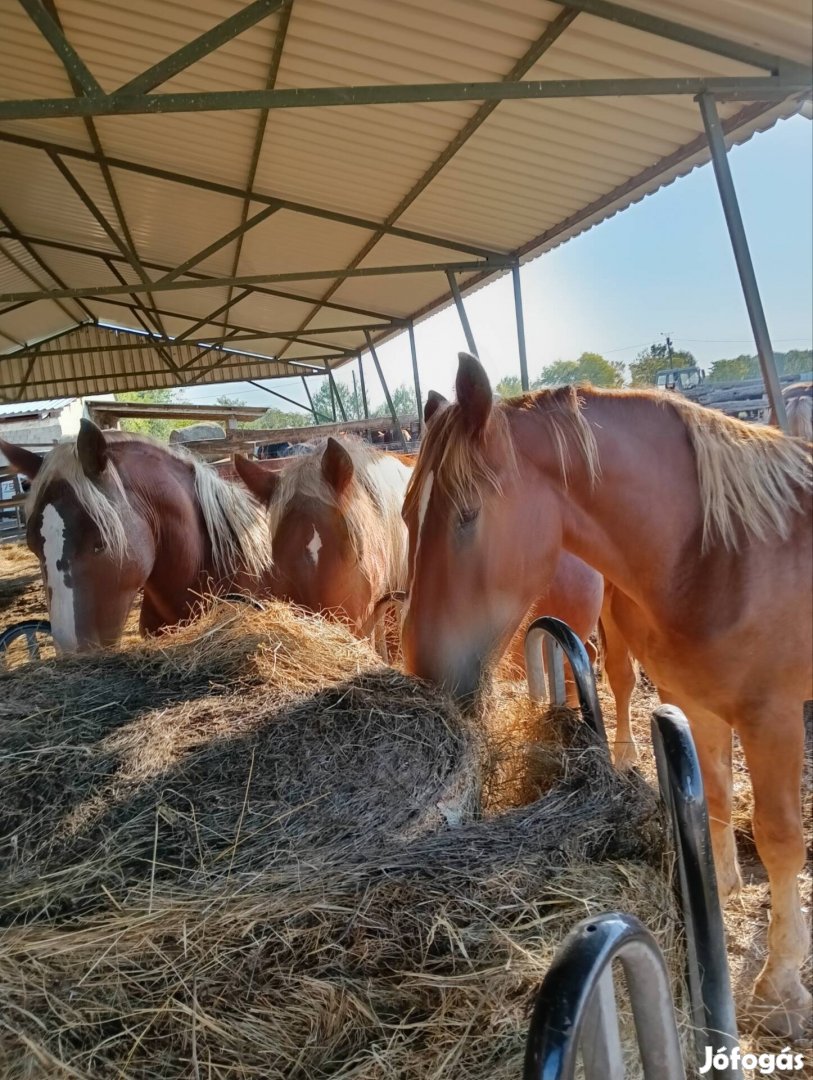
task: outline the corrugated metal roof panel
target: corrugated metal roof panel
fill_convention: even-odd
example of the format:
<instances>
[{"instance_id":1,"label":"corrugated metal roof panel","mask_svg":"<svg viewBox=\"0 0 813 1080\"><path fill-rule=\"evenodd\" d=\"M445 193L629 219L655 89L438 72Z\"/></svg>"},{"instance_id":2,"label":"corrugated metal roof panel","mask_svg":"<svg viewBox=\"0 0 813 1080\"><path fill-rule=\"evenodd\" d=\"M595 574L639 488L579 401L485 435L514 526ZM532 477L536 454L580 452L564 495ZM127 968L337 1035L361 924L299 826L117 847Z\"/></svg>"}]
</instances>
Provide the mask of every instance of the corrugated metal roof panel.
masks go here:
<instances>
[{"instance_id":1,"label":"corrugated metal roof panel","mask_svg":"<svg viewBox=\"0 0 813 1080\"><path fill-rule=\"evenodd\" d=\"M20 415L24 416L41 414L59 411L76 400L75 396L30 402L21 407L20 403L0 404L0 418L8 418Z\"/></svg>"},{"instance_id":2,"label":"corrugated metal roof panel","mask_svg":"<svg viewBox=\"0 0 813 1080\"><path fill-rule=\"evenodd\" d=\"M427 185L437 160L479 108L478 101L271 111L265 124L257 111L104 117L95 122L106 155L231 186L233 194L198 189L114 167L111 175L136 247L154 279L239 224L256 135L265 134L253 183L261 193L436 235L449 241L532 257L674 179L707 158L698 106L687 96L502 102ZM544 0L295 0L275 85L281 88L501 80L565 8ZM312 354L311 344L288 345L273 332L361 323L364 315L315 307L322 295L363 311L417 317L446 301L444 273L375 278L296 281L251 294L214 322L204 321L229 295L224 285L154 294L170 335L203 321L196 339L232 324L257 332L265 348ZM66 35L106 90L114 89L244 6L241 0L149 0L139 5L103 0L56 0ZM581 12L523 78L553 79L753 74L743 63ZM454 249L385 235L369 249L371 230L283 210L245 236L237 272L241 275L433 262L459 258ZM24 234L118 255L118 250L42 150L3 143L0 205ZM808 0L776 0L767 6L751 0L631 0L638 9L800 62L811 63L811 13ZM265 87L281 18L278 12L175 76L157 92L204 92ZM0 43L0 97L63 96L70 91L60 63L20 7L11 6ZM38 247L49 267L71 286L99 287L116 281L100 257ZM67 325L64 309L41 301L0 316L0 332L26 341ZM87 151L91 144L81 120L7 122L0 129L60 142ZM795 110L795 102L770 106L720 105L722 118L737 118L732 140L741 139ZM117 230L114 204L97 164L68 157L64 160ZM134 350L116 358L104 350L94 354L107 380L165 378L133 363ZM86 302L95 314L137 326L127 295ZM208 275L230 275L238 244L232 241L195 270ZM0 290L26 292L25 276L0 259ZM364 345L362 331L348 331L333 338L351 349ZM63 381L71 373L52 355L50 378ZM129 283L137 280L135 269L117 258L116 269ZM275 291L299 295L298 301L270 294ZM466 273L463 282L480 283L484 278ZM64 306L84 318L76 303Z\"/></svg>"}]
</instances>

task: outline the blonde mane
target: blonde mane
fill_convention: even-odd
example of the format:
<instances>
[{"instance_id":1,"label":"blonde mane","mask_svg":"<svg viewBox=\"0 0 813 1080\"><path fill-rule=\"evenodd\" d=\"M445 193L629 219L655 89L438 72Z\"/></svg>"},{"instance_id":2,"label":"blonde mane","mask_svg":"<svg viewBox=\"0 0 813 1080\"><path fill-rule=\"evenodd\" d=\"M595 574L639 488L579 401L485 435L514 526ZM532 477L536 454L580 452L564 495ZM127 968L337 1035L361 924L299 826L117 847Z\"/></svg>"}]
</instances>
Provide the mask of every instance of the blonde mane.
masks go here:
<instances>
[{"instance_id":1,"label":"blonde mane","mask_svg":"<svg viewBox=\"0 0 813 1080\"><path fill-rule=\"evenodd\" d=\"M339 508L344 516L352 549L362 572L369 579L375 596L405 588L407 567L407 536L401 515L402 502L409 468L390 454L377 450L357 438L347 437L340 442L353 461L354 471L350 487L339 501L323 477L321 467L322 453L327 441L315 442L311 453L290 460L282 471L268 510L273 544L273 538L292 501L299 497L311 498L327 506Z\"/></svg>"},{"instance_id":2,"label":"blonde mane","mask_svg":"<svg viewBox=\"0 0 813 1080\"><path fill-rule=\"evenodd\" d=\"M405 513L415 512L425 477L432 472L434 485L459 508L489 488L501 494L501 485L487 448L496 438L506 451L508 467L516 468L515 448L508 418L517 411L544 413L565 486L574 456L585 465L591 484L600 479L600 462L594 433L581 411L590 398L646 400L661 408L672 408L684 425L693 450L703 513L703 550L717 541L734 551L746 536L763 541L775 534L784 539L790 534L792 516L802 509L802 495L813 487L810 444L786 436L773 428L744 423L676 396L653 390L609 391L569 386L551 390L543 390L495 404L489 419L488 440L470 438L459 406L451 405L436 414L428 428L405 502Z\"/></svg>"},{"instance_id":3,"label":"blonde mane","mask_svg":"<svg viewBox=\"0 0 813 1080\"><path fill-rule=\"evenodd\" d=\"M498 473L489 457L484 439L473 439L467 435L465 420L458 405L453 403L436 413L426 431L404 505L405 515L417 511L420 492L425 478L432 472L433 483L458 510L464 509L474 499L481 499L488 488L501 496L503 489ZM489 442L498 442L504 451L506 472L510 475L517 472L516 454L509 422L509 410L537 410L543 400L563 481L567 484L574 452L587 467L591 484L595 482L601 471L594 434L581 415L581 402L572 386L552 391L543 391L495 403L488 421Z\"/></svg>"},{"instance_id":4,"label":"blonde mane","mask_svg":"<svg viewBox=\"0 0 813 1080\"><path fill-rule=\"evenodd\" d=\"M222 479L212 468L196 459L182 447L169 447L147 436L107 432L104 437L111 448L128 443L149 445L168 457L182 462L194 472L194 487L211 544L215 569L224 579L242 571L259 578L270 566L271 556L264 516L258 503L243 489ZM59 443L45 458L31 489L26 505L27 517L36 512L46 487L53 481L60 480L68 484L79 503L99 530L104 549L118 562L122 562L127 554L128 542L122 515L122 508L130 502L119 469L110 455L105 473L110 490L104 490L89 479L83 470L76 451L76 438L72 437Z\"/></svg>"}]
</instances>

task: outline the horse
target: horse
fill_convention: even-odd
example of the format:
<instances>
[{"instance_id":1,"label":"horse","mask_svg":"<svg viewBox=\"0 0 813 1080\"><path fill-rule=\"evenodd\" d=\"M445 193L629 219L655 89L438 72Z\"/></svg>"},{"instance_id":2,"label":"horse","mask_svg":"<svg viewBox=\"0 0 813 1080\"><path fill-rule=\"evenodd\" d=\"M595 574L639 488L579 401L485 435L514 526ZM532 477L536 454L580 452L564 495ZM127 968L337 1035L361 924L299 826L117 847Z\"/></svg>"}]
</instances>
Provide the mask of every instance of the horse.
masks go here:
<instances>
[{"instance_id":1,"label":"horse","mask_svg":"<svg viewBox=\"0 0 813 1080\"><path fill-rule=\"evenodd\" d=\"M786 387L783 392L788 422L789 435L790 434L813 442L813 382L802 382ZM771 408L769 423L776 425L776 414Z\"/></svg>"},{"instance_id":2,"label":"horse","mask_svg":"<svg viewBox=\"0 0 813 1080\"><path fill-rule=\"evenodd\" d=\"M142 635L153 635L194 615L204 594L235 591L259 595L267 593L271 562L262 510L242 486L228 483L182 448L169 448L142 436L103 431L84 418L77 437L58 444L44 457L0 440L0 448L13 467L33 481L26 505L28 546L40 561L54 640L62 653L82 652L118 644L137 591L144 589L139 623Z\"/></svg>"},{"instance_id":3,"label":"horse","mask_svg":"<svg viewBox=\"0 0 813 1080\"><path fill-rule=\"evenodd\" d=\"M768 427L752 426L659 391L611 391L571 386L530 394L494 405L487 375L475 357L461 353L456 382L457 402L428 427L403 509L410 536L409 610L403 624L403 646L408 668L465 693L477 683L483 655L546 586L562 546L598 569L614 589L613 609L625 641L655 683L663 701L681 707L692 724L709 811L719 893L724 903L740 884L732 825L732 731L737 730L748 764L754 796L753 834L770 882L772 906L767 959L754 987L754 1006L775 1032L798 1034L809 1015L811 997L799 978L808 940L796 881L805 861L800 799L803 752L802 706L813 686L811 446Z\"/></svg>"},{"instance_id":4,"label":"horse","mask_svg":"<svg viewBox=\"0 0 813 1080\"><path fill-rule=\"evenodd\" d=\"M553 615L566 623L586 646L591 661L595 662L596 651L588 639L598 627L603 647L603 664L616 704L616 727L613 755L616 766L621 769L631 768L638 761L638 750L631 731L630 704L636 678L629 654L612 613L613 589L605 586L603 577L580 559L564 551L560 555L550 582L543 595L537 598L517 628L513 626L489 649L489 663L495 666L506 654L513 669L523 669L525 660L524 641L526 628L536 617ZM449 405L447 398L430 389L424 411L424 422L427 426L438 412ZM567 703L573 706L577 703L576 691L567 666L566 673Z\"/></svg>"},{"instance_id":5,"label":"horse","mask_svg":"<svg viewBox=\"0 0 813 1080\"><path fill-rule=\"evenodd\" d=\"M382 596L403 590L405 583L407 532L400 513L411 470L396 454L379 451L352 436L340 441L330 437L323 443L317 443L307 455L285 459L285 467L277 472L236 454L234 468L250 492L267 508L273 566L270 584L275 596L314 611L330 613L345 622L358 637L367 637L374 619L376 606Z\"/></svg>"}]
</instances>

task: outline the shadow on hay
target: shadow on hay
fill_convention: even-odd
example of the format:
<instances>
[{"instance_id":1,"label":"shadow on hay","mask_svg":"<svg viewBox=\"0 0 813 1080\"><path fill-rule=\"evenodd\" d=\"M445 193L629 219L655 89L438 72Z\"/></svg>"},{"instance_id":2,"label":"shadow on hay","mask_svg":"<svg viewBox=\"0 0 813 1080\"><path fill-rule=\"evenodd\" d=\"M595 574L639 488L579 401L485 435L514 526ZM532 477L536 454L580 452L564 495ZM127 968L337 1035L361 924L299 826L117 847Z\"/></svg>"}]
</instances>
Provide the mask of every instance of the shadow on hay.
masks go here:
<instances>
[{"instance_id":1,"label":"shadow on hay","mask_svg":"<svg viewBox=\"0 0 813 1080\"><path fill-rule=\"evenodd\" d=\"M432 688L389 669L341 630L277 607L269 613L203 623L195 632L97 659L39 664L0 680L2 835L0 978L0 1074L21 1079L64 1064L81 1075L138 1075L174 1080L194 1075L257 1076L275 1080L463 1075L479 1080L507 1080L519 1076L531 999L558 943L579 917L607 907L631 910L653 926L665 948L674 947L676 922L656 797L640 778L617 775L574 713L552 714L546 743L525 748L508 741L498 755L501 771L530 766L543 795L527 807L481 816L495 756L480 716L463 716Z\"/></svg>"},{"instance_id":2,"label":"shadow on hay","mask_svg":"<svg viewBox=\"0 0 813 1080\"><path fill-rule=\"evenodd\" d=\"M108 902L104 890L122 897L149 878L152 888L165 882L255 871L275 860L296 858L301 850L343 852L469 820L479 804L481 742L479 728L419 683L386 668L367 670L312 692L281 696L250 671L237 680L229 664L207 663L185 670L186 643L146 656L138 650L87 660L38 665L7 684L15 691L0 709L4 748L0 769L3 800L0 812L0 925L17 919L76 915ZM248 638L241 644L248 653L257 643Z\"/></svg>"}]
</instances>

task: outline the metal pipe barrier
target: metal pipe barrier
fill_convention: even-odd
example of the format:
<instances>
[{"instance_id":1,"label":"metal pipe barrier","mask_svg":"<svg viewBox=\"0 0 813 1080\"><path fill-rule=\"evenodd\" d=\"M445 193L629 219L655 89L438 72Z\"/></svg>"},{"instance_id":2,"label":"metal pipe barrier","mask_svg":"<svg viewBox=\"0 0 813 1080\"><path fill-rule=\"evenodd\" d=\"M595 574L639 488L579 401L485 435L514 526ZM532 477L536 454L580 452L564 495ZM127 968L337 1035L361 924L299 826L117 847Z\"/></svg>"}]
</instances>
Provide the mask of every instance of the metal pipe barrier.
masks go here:
<instances>
[{"instance_id":1,"label":"metal pipe barrier","mask_svg":"<svg viewBox=\"0 0 813 1080\"><path fill-rule=\"evenodd\" d=\"M651 728L661 794L672 824L677 858L678 883L685 926L688 983L698 1062L703 1065L707 1045L731 1050L738 1045L737 1026L727 959L724 922L719 901L702 777L688 721L680 709L669 705L660 707L652 713ZM713 1068L706 1075L714 1080L740 1080L741 1069L729 1066L722 1069Z\"/></svg>"},{"instance_id":2,"label":"metal pipe barrier","mask_svg":"<svg viewBox=\"0 0 813 1080\"><path fill-rule=\"evenodd\" d=\"M625 1075L613 980L613 961L618 959L624 971L645 1080L686 1080L666 964L653 934L635 917L619 913L610 913L581 921L568 936L547 973L538 992L529 1029L522 1080L574 1080L579 1055L582 1059L584 1080L623 1080Z\"/></svg>"},{"instance_id":3,"label":"metal pipe barrier","mask_svg":"<svg viewBox=\"0 0 813 1080\"><path fill-rule=\"evenodd\" d=\"M545 701L547 696L556 705L566 705L564 658L568 659L575 680L582 716L594 731L609 754L607 739L591 663L583 643L565 622L551 616L544 616L535 620L526 631L524 648L526 669L530 698L535 701ZM550 694L546 696L546 674Z\"/></svg>"},{"instance_id":4,"label":"metal pipe barrier","mask_svg":"<svg viewBox=\"0 0 813 1080\"><path fill-rule=\"evenodd\" d=\"M21 638L26 638L29 657L32 661L40 658L40 645L37 635L42 634L51 636L51 623L45 620L28 620L7 626L0 634L0 655L5 663L5 654L12 643Z\"/></svg>"}]
</instances>

